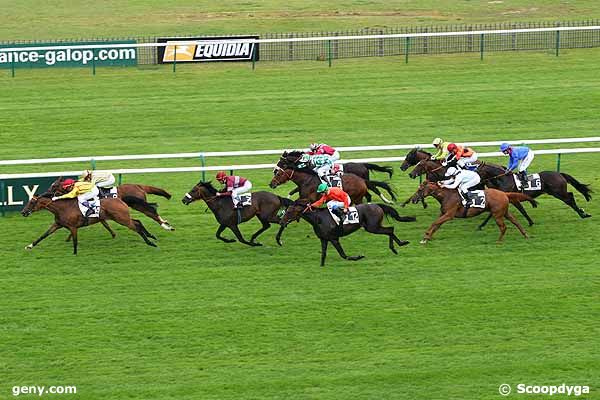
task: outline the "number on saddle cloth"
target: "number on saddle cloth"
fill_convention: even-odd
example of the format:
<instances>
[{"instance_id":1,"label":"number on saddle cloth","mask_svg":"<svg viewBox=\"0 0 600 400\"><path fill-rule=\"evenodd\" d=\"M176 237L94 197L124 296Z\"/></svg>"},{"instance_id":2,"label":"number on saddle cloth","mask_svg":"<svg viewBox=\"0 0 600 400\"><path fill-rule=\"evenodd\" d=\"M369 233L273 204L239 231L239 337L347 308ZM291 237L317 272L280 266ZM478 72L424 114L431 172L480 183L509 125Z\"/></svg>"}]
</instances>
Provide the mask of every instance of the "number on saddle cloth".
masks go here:
<instances>
[{"instance_id":1,"label":"number on saddle cloth","mask_svg":"<svg viewBox=\"0 0 600 400\"><path fill-rule=\"evenodd\" d=\"M530 191L536 191L541 190L541 179L539 174L535 173L527 176L527 181L525 184L525 190ZM518 175L519 174L513 174L514 179L517 189L521 190L522 183Z\"/></svg>"},{"instance_id":2,"label":"number on saddle cloth","mask_svg":"<svg viewBox=\"0 0 600 400\"><path fill-rule=\"evenodd\" d=\"M239 198L239 202L236 201L236 198L232 197L234 208L237 208L238 206L242 207L249 206L252 204L252 200L251 193L245 193L243 194L238 196Z\"/></svg>"},{"instance_id":3,"label":"number on saddle cloth","mask_svg":"<svg viewBox=\"0 0 600 400\"><path fill-rule=\"evenodd\" d=\"M102 188L98 187L99 191L99 197L100 199L109 198L117 198L118 196L118 191L116 187L108 188Z\"/></svg>"},{"instance_id":4,"label":"number on saddle cloth","mask_svg":"<svg viewBox=\"0 0 600 400\"><path fill-rule=\"evenodd\" d=\"M468 198L465 199L463 196L462 203L464 207L469 203L469 207L476 208L485 208L486 204L486 199L484 190L475 190L467 192ZM462 193L461 196L462 198Z\"/></svg>"},{"instance_id":5,"label":"number on saddle cloth","mask_svg":"<svg viewBox=\"0 0 600 400\"><path fill-rule=\"evenodd\" d=\"M340 176L336 175L329 175L328 178L328 185L331 187L335 187L342 188L343 184L342 183L342 179Z\"/></svg>"}]
</instances>

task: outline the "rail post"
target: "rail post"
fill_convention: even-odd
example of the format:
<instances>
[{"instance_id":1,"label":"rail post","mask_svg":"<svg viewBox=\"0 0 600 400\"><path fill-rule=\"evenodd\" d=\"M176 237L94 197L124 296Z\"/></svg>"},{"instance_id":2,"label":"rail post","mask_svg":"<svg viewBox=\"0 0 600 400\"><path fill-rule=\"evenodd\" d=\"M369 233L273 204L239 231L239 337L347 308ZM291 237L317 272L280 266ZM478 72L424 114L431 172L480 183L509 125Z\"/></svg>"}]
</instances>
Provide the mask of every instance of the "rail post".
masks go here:
<instances>
[{"instance_id":1,"label":"rail post","mask_svg":"<svg viewBox=\"0 0 600 400\"><path fill-rule=\"evenodd\" d=\"M95 61L96 55L96 50L94 49L91 51L93 52L92 63L92 73L95 77L96 73L96 65Z\"/></svg>"},{"instance_id":2,"label":"rail post","mask_svg":"<svg viewBox=\"0 0 600 400\"><path fill-rule=\"evenodd\" d=\"M560 172L561 157L561 153L558 153L557 156L557 172Z\"/></svg>"},{"instance_id":3,"label":"rail post","mask_svg":"<svg viewBox=\"0 0 600 400\"><path fill-rule=\"evenodd\" d=\"M177 50L177 46L178 45L174 44L174 52L173 69L173 73L177 72L176 71L176 64Z\"/></svg>"},{"instance_id":4,"label":"rail post","mask_svg":"<svg viewBox=\"0 0 600 400\"><path fill-rule=\"evenodd\" d=\"M408 62L409 52L410 41L410 37L406 37L405 46L405 64L409 63Z\"/></svg>"},{"instance_id":5,"label":"rail post","mask_svg":"<svg viewBox=\"0 0 600 400\"><path fill-rule=\"evenodd\" d=\"M92 158L91 161L91 169L94 170L96 169L96 160Z\"/></svg>"},{"instance_id":6,"label":"rail post","mask_svg":"<svg viewBox=\"0 0 600 400\"><path fill-rule=\"evenodd\" d=\"M329 40L327 41L328 59L328 66L331 67L332 65L332 53L331 44L331 40Z\"/></svg>"},{"instance_id":7,"label":"rail post","mask_svg":"<svg viewBox=\"0 0 600 400\"><path fill-rule=\"evenodd\" d=\"M204 153L200 153L199 159L200 157L201 164L203 168L206 166L205 157ZM206 171L204 170L202 170L202 181L205 182L206 180Z\"/></svg>"},{"instance_id":8,"label":"rail post","mask_svg":"<svg viewBox=\"0 0 600 400\"><path fill-rule=\"evenodd\" d=\"M252 70L255 70L256 62L256 57L257 51L256 42L252 49Z\"/></svg>"},{"instance_id":9,"label":"rail post","mask_svg":"<svg viewBox=\"0 0 600 400\"><path fill-rule=\"evenodd\" d=\"M484 36L483 32L480 36L480 60L483 60L484 54Z\"/></svg>"},{"instance_id":10,"label":"rail post","mask_svg":"<svg viewBox=\"0 0 600 400\"><path fill-rule=\"evenodd\" d=\"M231 176L235 175L234 174L234 170L232 169L229 171Z\"/></svg>"},{"instance_id":11,"label":"rail post","mask_svg":"<svg viewBox=\"0 0 600 400\"><path fill-rule=\"evenodd\" d=\"M556 32L556 51L555 55L558 57L559 56L560 42L560 32L558 29Z\"/></svg>"},{"instance_id":12,"label":"rail post","mask_svg":"<svg viewBox=\"0 0 600 400\"><path fill-rule=\"evenodd\" d=\"M118 175L118 185L120 186L122 183L122 175L120 172Z\"/></svg>"},{"instance_id":13,"label":"rail post","mask_svg":"<svg viewBox=\"0 0 600 400\"><path fill-rule=\"evenodd\" d=\"M5 181L1 179L0 184L0 212L1 216L5 216L5 210L6 194L5 196L6 190Z\"/></svg>"},{"instance_id":14,"label":"rail post","mask_svg":"<svg viewBox=\"0 0 600 400\"><path fill-rule=\"evenodd\" d=\"M15 75L15 67L14 54L13 57L11 61L11 75L14 79Z\"/></svg>"}]
</instances>

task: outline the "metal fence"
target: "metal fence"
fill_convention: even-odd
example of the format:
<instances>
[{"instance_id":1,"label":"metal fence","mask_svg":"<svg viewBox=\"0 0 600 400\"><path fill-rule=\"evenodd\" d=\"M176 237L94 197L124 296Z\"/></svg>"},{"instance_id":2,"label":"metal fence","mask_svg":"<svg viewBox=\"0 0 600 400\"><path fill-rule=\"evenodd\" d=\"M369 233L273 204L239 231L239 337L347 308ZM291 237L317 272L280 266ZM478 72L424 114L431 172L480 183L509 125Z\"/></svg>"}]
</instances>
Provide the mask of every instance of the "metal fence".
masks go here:
<instances>
[{"instance_id":1,"label":"metal fence","mask_svg":"<svg viewBox=\"0 0 600 400\"><path fill-rule=\"evenodd\" d=\"M600 31L596 30L556 31L535 32L497 33L458 36L415 37L408 41L403 38L368 38L349 40L260 43L260 61L326 60L331 59L438 54L536 50L556 51L563 49L600 47ZM285 39L321 37L381 35L501 30L564 27L600 26L600 19L580 21L534 22L407 27L389 28L368 28L357 30L318 32L275 33L257 34L261 39ZM133 40L139 43L155 43L158 37L121 37L119 38L75 38L55 40L17 41L0 41L0 47L6 47L10 45L31 45L53 43L95 42L104 43L114 41ZM158 64L157 47L139 47L137 53L137 63L141 65ZM211 37L211 35L198 34L190 37Z\"/></svg>"}]
</instances>

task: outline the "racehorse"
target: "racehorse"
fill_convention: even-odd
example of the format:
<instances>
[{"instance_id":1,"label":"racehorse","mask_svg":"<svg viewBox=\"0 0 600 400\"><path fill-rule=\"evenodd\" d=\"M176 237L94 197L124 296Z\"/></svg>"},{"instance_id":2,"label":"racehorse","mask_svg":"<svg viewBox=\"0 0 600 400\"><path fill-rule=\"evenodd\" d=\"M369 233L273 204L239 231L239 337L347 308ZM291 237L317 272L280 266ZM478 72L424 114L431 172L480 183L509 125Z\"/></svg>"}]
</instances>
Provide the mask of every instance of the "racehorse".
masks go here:
<instances>
[{"instance_id":1,"label":"racehorse","mask_svg":"<svg viewBox=\"0 0 600 400\"><path fill-rule=\"evenodd\" d=\"M423 159L416 164L416 165L409 175L413 179L425 173L428 181L439 181L447 179L445 176L446 167L442 166L439 162L427 159ZM530 227L535 224L523 206L519 203L515 203L514 205L521 214L525 217L529 224ZM479 225L478 229L482 229L491 218L491 213L482 224ZM483 178L479 185L478 185L472 189L484 189L485 186ZM504 192L519 191L515 189L511 190L504 190L499 187L493 187L488 185L488 187L500 190ZM404 202L402 206L410 202L412 198L410 198ZM482 165L485 163L481 163L478 165Z\"/></svg>"},{"instance_id":2,"label":"racehorse","mask_svg":"<svg viewBox=\"0 0 600 400\"><path fill-rule=\"evenodd\" d=\"M431 154L418 148L413 148L405 157L405 159L400 167L401 171L406 171L409 167L417 165L421 160L428 160L431 158Z\"/></svg>"},{"instance_id":3,"label":"racehorse","mask_svg":"<svg viewBox=\"0 0 600 400\"><path fill-rule=\"evenodd\" d=\"M399 246L406 246L410 242L400 240L394 233L394 228L381 226L384 215L389 216L400 222L409 222L416 221L416 217L401 217L393 207L382 204L361 204L355 205L359 215L359 223L353 224L343 224L341 228L335 222L327 209L312 209L308 200L302 199L294 202L286 211L280 222L281 227L277 235L277 242L281 245L280 238L285 227L292 221L298 221L301 217L311 224L316 235L321 241L321 266L325 266L325 261L328 243L331 242L341 257L346 260L355 261L365 257L361 255L353 256L347 256L339 242L340 237L349 235L363 227L369 233L387 235L389 239L389 248L394 254L398 254L394 246L394 242Z\"/></svg>"},{"instance_id":4,"label":"racehorse","mask_svg":"<svg viewBox=\"0 0 600 400\"><path fill-rule=\"evenodd\" d=\"M319 197L315 191L321 180L311 168L302 168L298 167L297 163L302 154L301 152L292 152L290 153L284 153L280 159L274 171L274 175L269 187L274 188L290 180L297 184L300 194L300 198L310 199L314 201ZM394 202L389 200L380 192L378 188L384 189L391 197L393 201L397 199L391 187L386 182L373 181L365 180L353 174L345 173L342 176L342 184L343 188L351 197L353 203L357 204L362 202L363 197L370 201L372 197L368 191L369 189L380 196L384 202L389 203Z\"/></svg>"},{"instance_id":5,"label":"racehorse","mask_svg":"<svg viewBox=\"0 0 600 400\"><path fill-rule=\"evenodd\" d=\"M170 200L171 194L163 189L154 186L134 184L122 184L117 187L117 197L125 201L128 206L142 213L155 221L164 229L170 231L176 230L168 221L159 215L154 203L148 203L146 196L148 194L157 195ZM62 183L63 180L61 176L52 184L48 190L49 193L63 194ZM135 201L131 199L137 199L141 201Z\"/></svg>"},{"instance_id":6,"label":"racehorse","mask_svg":"<svg viewBox=\"0 0 600 400\"><path fill-rule=\"evenodd\" d=\"M424 244L431 240L433 234L439 229L441 225L455 218L474 217L488 210L495 219L500 231L500 236L496 242L501 243L507 229L503 218L507 218L521 233L526 239L528 237L527 233L512 214L508 210L509 203L515 205L521 202L526 201L530 202L534 208L537 207L537 202L531 197L521 193L504 192L494 189L485 189L486 203L485 208L478 208L472 207L468 208L466 216L463 217L464 211L458 191L441 187L435 182L426 181L419 186L419 190L412 196L411 201L415 204L423 198L430 196L434 197L441 205L441 214L425 233L423 238L420 243Z\"/></svg>"},{"instance_id":7,"label":"racehorse","mask_svg":"<svg viewBox=\"0 0 600 400\"><path fill-rule=\"evenodd\" d=\"M212 186L211 182L198 182L182 199L182 203L188 205L197 200L204 200L207 205L212 212L219 223L219 227L216 232L216 237L221 240L227 243L235 242L235 240L222 237L221 234L226 228L230 229L241 243L251 246L259 246L263 245L255 241L260 234L268 229L272 223L279 223L281 218L277 215L281 208L292 203L292 201L281 197L269 192L263 191L252 192L251 205L244 207L240 210L235 210L231 197L227 196L217 196L217 189ZM238 225L251 219L256 216L261 221L262 227L256 232L252 236L250 241L246 241L239 230Z\"/></svg>"},{"instance_id":8,"label":"racehorse","mask_svg":"<svg viewBox=\"0 0 600 400\"><path fill-rule=\"evenodd\" d=\"M592 216L579 207L576 202L572 192L568 192L567 182L577 189L589 203L592 191L588 185L581 183L569 174L551 171L541 171L539 175L541 187L540 190L526 190L523 192L534 198L546 193L562 201L574 210L582 218L588 218ZM489 187L507 192L511 191L518 192L513 173L507 173L503 167L497 165L485 163L481 163L478 170L483 182ZM489 218L481 225L483 226L488 222ZM534 223L530 220L530 225Z\"/></svg>"},{"instance_id":9,"label":"racehorse","mask_svg":"<svg viewBox=\"0 0 600 400\"><path fill-rule=\"evenodd\" d=\"M139 220L131 218L128 206L125 202L117 198L108 198L100 200L100 208L99 217L95 218L86 218L82 215L76 198L51 201L51 194L48 193L41 196L33 196L22 210L21 214L26 217L39 210L46 209L55 215L55 221L44 234L26 247L29 251L40 242L60 228L65 228L69 230L73 241L73 254L76 255L78 245L77 232L79 228L100 222L112 233L114 238L114 233L106 223L107 220L112 220L134 231L140 235L146 244L155 247L157 246L148 239L156 239L143 225ZM128 198L127 200L131 202L140 201L136 198Z\"/></svg>"}]
</instances>

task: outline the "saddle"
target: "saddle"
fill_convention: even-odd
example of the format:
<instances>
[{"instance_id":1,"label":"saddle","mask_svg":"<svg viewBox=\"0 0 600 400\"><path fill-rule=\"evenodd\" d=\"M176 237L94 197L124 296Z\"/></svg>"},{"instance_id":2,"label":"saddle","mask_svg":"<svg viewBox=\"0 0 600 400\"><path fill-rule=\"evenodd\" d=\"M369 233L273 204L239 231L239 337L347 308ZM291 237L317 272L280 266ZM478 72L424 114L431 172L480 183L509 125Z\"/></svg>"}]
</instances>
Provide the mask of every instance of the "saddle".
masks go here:
<instances>
[{"instance_id":1,"label":"saddle","mask_svg":"<svg viewBox=\"0 0 600 400\"><path fill-rule=\"evenodd\" d=\"M100 213L100 199L96 197L96 198L89 200L85 201L82 203L78 202L78 205L83 216L87 218L98 218ZM88 214L88 210L92 211Z\"/></svg>"},{"instance_id":2,"label":"saddle","mask_svg":"<svg viewBox=\"0 0 600 400\"><path fill-rule=\"evenodd\" d=\"M239 196L239 201L237 201L237 199L232 196L233 206L235 208L242 208L246 206L250 206L252 203L252 198L251 193L246 193Z\"/></svg>"},{"instance_id":3,"label":"saddle","mask_svg":"<svg viewBox=\"0 0 600 400\"><path fill-rule=\"evenodd\" d=\"M530 191L537 191L541 190L541 179L539 174L531 174L527 176L527 182L526 182L523 190ZM513 174L514 181L516 186L519 191L522 187L522 183L517 174Z\"/></svg>"},{"instance_id":4,"label":"saddle","mask_svg":"<svg viewBox=\"0 0 600 400\"><path fill-rule=\"evenodd\" d=\"M352 224L357 224L360 222L358 210L353 206L348 208L348 212L345 216L343 223L343 225ZM334 221L337 225L340 225L340 217L332 212L330 209L328 209Z\"/></svg>"}]
</instances>

